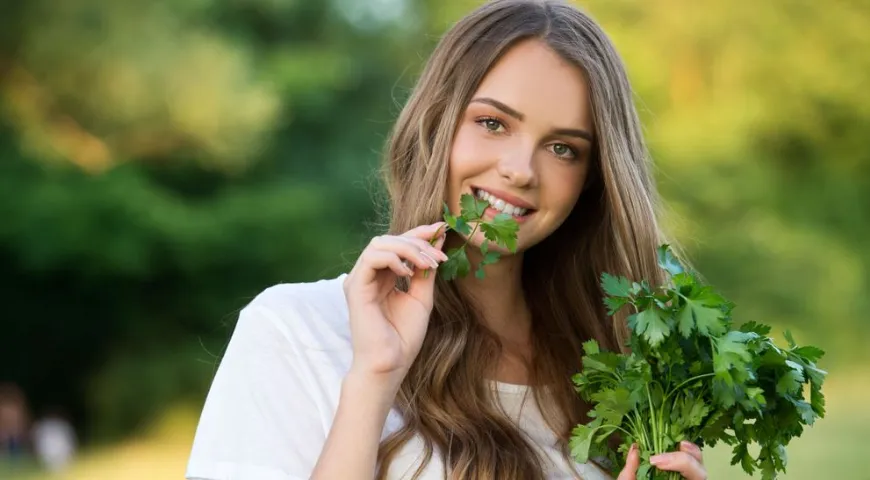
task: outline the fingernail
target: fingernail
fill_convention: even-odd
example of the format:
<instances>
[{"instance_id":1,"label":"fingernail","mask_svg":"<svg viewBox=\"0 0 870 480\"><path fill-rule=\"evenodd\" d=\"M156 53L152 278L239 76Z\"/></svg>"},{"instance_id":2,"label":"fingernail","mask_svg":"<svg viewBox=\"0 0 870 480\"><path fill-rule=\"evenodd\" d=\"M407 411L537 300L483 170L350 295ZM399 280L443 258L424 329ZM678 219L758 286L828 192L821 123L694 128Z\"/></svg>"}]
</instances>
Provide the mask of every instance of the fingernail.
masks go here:
<instances>
[{"instance_id":1,"label":"fingernail","mask_svg":"<svg viewBox=\"0 0 870 480\"><path fill-rule=\"evenodd\" d=\"M663 464L666 460L666 458L660 455L655 455L651 457L650 458L650 464L657 466L658 465Z\"/></svg>"},{"instance_id":2,"label":"fingernail","mask_svg":"<svg viewBox=\"0 0 870 480\"><path fill-rule=\"evenodd\" d=\"M433 267L434 268L438 268L438 262L426 253L422 251L419 253L428 260L428 261Z\"/></svg>"},{"instance_id":3,"label":"fingernail","mask_svg":"<svg viewBox=\"0 0 870 480\"><path fill-rule=\"evenodd\" d=\"M638 447L636 443L633 443L630 448L629 454L630 454L637 451L638 449Z\"/></svg>"},{"instance_id":4,"label":"fingernail","mask_svg":"<svg viewBox=\"0 0 870 480\"><path fill-rule=\"evenodd\" d=\"M685 448L695 450L697 450L699 447L695 444L691 442L687 441L683 440L685 441L681 441L681 445Z\"/></svg>"}]
</instances>

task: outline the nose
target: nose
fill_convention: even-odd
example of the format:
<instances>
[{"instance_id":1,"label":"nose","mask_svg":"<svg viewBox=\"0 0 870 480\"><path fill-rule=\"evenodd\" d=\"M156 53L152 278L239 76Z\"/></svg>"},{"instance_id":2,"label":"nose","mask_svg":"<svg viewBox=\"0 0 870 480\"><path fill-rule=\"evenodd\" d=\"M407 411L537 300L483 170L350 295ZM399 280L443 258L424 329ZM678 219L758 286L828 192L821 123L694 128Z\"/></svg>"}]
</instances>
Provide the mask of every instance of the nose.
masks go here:
<instances>
[{"instance_id":1,"label":"nose","mask_svg":"<svg viewBox=\"0 0 870 480\"><path fill-rule=\"evenodd\" d=\"M534 150L531 148L517 148L503 154L497 165L497 171L500 176L508 181L510 185L519 188L526 188L535 186L536 180L536 175L534 165Z\"/></svg>"}]
</instances>

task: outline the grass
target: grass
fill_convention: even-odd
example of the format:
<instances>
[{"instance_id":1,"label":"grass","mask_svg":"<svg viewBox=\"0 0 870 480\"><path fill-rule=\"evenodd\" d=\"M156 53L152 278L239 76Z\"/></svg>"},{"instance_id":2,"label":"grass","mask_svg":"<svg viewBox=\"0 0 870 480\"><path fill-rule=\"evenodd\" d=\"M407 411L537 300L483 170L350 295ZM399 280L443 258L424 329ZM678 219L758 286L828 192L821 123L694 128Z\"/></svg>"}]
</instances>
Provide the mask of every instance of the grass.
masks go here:
<instances>
[{"instance_id":1,"label":"grass","mask_svg":"<svg viewBox=\"0 0 870 480\"><path fill-rule=\"evenodd\" d=\"M158 480L183 479L185 469L196 424L198 413L197 409L187 406L180 406L170 410L150 428L141 434L116 445L94 449L83 450L71 468L62 474L54 475L33 470L12 475L0 468L0 477L4 480Z\"/></svg>"},{"instance_id":2,"label":"grass","mask_svg":"<svg viewBox=\"0 0 870 480\"><path fill-rule=\"evenodd\" d=\"M788 447L788 473L780 478L788 480L844 479L851 480L870 480L870 470L864 466L864 453L869 442L865 439L870 433L870 412L864 404L870 390L870 381L866 374L846 375L832 373L825 386L827 401L827 416ZM13 473L0 467L0 478L8 480L166 480L183 478L198 413L194 407L178 407L167 412L165 416L146 432L123 443L98 449L83 451L71 469L62 476L49 475L35 471ZM751 478L743 473L739 466L730 466L730 450L725 446L704 452L710 479L741 480Z\"/></svg>"}]
</instances>

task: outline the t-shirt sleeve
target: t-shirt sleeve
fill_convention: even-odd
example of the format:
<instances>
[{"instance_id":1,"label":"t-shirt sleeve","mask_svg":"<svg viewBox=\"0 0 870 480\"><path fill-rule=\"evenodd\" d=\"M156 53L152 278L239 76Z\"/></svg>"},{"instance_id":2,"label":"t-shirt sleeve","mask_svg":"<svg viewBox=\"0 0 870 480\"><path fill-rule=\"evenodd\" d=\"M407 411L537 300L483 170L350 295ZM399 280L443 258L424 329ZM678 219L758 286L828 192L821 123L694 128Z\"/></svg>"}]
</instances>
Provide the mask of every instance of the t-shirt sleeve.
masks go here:
<instances>
[{"instance_id":1,"label":"t-shirt sleeve","mask_svg":"<svg viewBox=\"0 0 870 480\"><path fill-rule=\"evenodd\" d=\"M324 407L316 400L313 368L299 348L289 338L280 318L270 308L258 305L256 301L243 309L208 393L197 428L185 477L190 480L287 480L308 479L325 441ZM281 317L286 321L288 315L299 315L292 311L281 311Z\"/></svg>"}]
</instances>

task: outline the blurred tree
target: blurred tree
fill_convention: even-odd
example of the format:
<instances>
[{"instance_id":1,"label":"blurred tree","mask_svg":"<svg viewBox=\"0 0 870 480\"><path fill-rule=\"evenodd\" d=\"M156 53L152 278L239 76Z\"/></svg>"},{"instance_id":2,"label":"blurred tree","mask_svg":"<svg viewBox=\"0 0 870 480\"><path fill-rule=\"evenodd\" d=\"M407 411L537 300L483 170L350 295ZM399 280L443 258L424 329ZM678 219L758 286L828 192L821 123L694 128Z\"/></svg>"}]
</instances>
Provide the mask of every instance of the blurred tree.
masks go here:
<instances>
[{"instance_id":1,"label":"blurred tree","mask_svg":"<svg viewBox=\"0 0 870 480\"><path fill-rule=\"evenodd\" d=\"M1 332L0 376L21 382L37 405L67 402L79 422L106 436L127 431L170 399L203 393L239 308L266 285L336 274L345 269L373 217L371 170L395 109L394 86L406 64L390 50L401 50L403 36L388 29L350 28L349 20L323 2L131 2L77 0L56 8L45 1L10 10L17 16L2 21L24 27L3 37L2 120L0 124L0 198L5 220L0 227L0 265L10 296L4 303L12 323Z\"/></svg>"},{"instance_id":2,"label":"blurred tree","mask_svg":"<svg viewBox=\"0 0 870 480\"><path fill-rule=\"evenodd\" d=\"M660 171L660 181L682 239L690 245L703 272L737 302L739 318L759 318L828 340L840 362L862 354L860 335L870 333L867 322L856 321L870 304L861 292L868 287L867 268L870 256L864 247L870 216L870 158L867 133L870 122L870 58L865 54L870 48L870 3L843 1L820 3L798 1L765 3L668 1L655 3L590 1L585 3L613 37L628 65Z\"/></svg>"}]
</instances>

